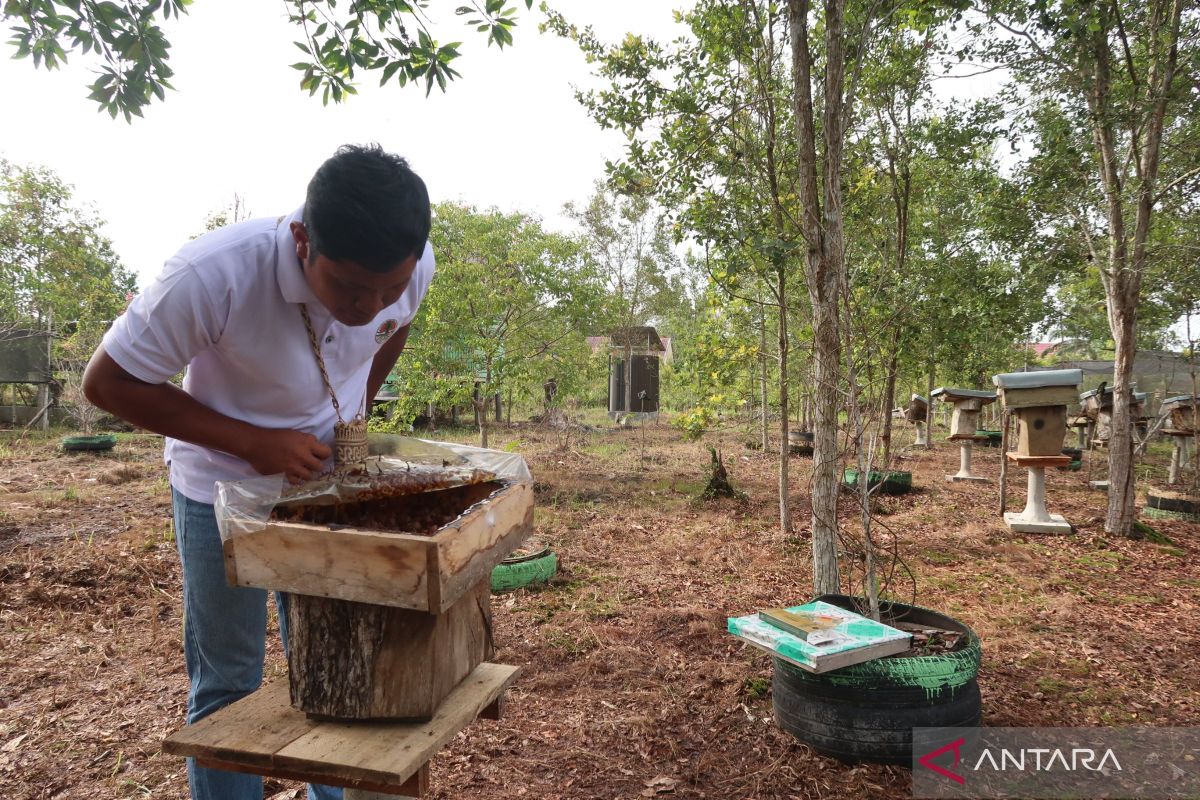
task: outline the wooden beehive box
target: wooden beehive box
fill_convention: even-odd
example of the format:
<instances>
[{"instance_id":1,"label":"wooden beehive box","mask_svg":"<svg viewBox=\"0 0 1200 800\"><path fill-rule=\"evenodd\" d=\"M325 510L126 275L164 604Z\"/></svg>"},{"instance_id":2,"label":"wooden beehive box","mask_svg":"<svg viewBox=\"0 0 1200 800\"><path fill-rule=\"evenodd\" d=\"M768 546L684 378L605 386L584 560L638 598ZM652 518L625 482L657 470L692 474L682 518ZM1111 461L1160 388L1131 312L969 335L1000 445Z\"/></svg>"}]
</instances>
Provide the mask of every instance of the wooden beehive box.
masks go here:
<instances>
[{"instance_id":1,"label":"wooden beehive box","mask_svg":"<svg viewBox=\"0 0 1200 800\"><path fill-rule=\"evenodd\" d=\"M953 404L949 439L973 439L978 429L979 416L984 406L995 401L997 394L975 390L940 387L930 395Z\"/></svg>"},{"instance_id":2,"label":"wooden beehive box","mask_svg":"<svg viewBox=\"0 0 1200 800\"><path fill-rule=\"evenodd\" d=\"M904 413L905 419L910 422L922 422L926 421L928 413L928 404L925 398L914 393Z\"/></svg>"},{"instance_id":3,"label":"wooden beehive box","mask_svg":"<svg viewBox=\"0 0 1200 800\"><path fill-rule=\"evenodd\" d=\"M443 613L489 574L532 531L533 495L531 484L491 481L388 499L391 506L380 511L401 524L400 530L382 530L336 523L339 506L308 506L298 511L299 521L270 520L265 526L237 532L224 542L227 581L232 584L423 611L433 614ZM420 516L434 503L442 510L440 519Z\"/></svg>"},{"instance_id":4,"label":"wooden beehive box","mask_svg":"<svg viewBox=\"0 0 1200 800\"><path fill-rule=\"evenodd\" d=\"M973 438L978 429L979 409L967 409L956 403L952 414L949 439Z\"/></svg>"},{"instance_id":5,"label":"wooden beehive box","mask_svg":"<svg viewBox=\"0 0 1200 800\"><path fill-rule=\"evenodd\" d=\"M1066 411L1065 406L1056 405L1022 408L1016 411L1018 419L1017 434L1017 454L1027 456L1056 456L1061 455L1066 433Z\"/></svg>"},{"instance_id":6,"label":"wooden beehive box","mask_svg":"<svg viewBox=\"0 0 1200 800\"><path fill-rule=\"evenodd\" d=\"M1162 411L1169 413L1170 418L1169 429L1186 433L1195 433L1200 422L1200 417L1197 413L1196 402L1193 398L1186 396L1180 396L1164 400Z\"/></svg>"},{"instance_id":7,"label":"wooden beehive box","mask_svg":"<svg viewBox=\"0 0 1200 800\"><path fill-rule=\"evenodd\" d=\"M1005 410L1013 410L1018 418L1017 441L1017 454L1021 456L1060 456L1066 434L1067 406L1076 401L1076 393L1083 374L1077 369L1001 374L992 376Z\"/></svg>"}]
</instances>

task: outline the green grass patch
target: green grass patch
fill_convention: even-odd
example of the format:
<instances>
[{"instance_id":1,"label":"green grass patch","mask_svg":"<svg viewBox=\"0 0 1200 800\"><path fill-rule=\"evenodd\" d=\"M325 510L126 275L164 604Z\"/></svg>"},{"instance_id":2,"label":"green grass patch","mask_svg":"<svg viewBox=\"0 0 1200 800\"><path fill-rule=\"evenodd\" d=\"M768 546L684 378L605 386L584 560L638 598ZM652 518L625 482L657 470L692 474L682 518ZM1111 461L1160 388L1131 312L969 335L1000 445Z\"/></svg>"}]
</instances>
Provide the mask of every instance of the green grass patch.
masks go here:
<instances>
[{"instance_id":1,"label":"green grass patch","mask_svg":"<svg viewBox=\"0 0 1200 800\"><path fill-rule=\"evenodd\" d=\"M1098 550L1078 556L1074 561L1079 565L1090 568L1110 572L1118 571L1123 557L1118 551Z\"/></svg>"},{"instance_id":2,"label":"green grass patch","mask_svg":"<svg viewBox=\"0 0 1200 800\"><path fill-rule=\"evenodd\" d=\"M957 562L961 559L956 553L933 549L921 551L920 556L928 563L939 566L952 564Z\"/></svg>"},{"instance_id":3,"label":"green grass patch","mask_svg":"<svg viewBox=\"0 0 1200 800\"><path fill-rule=\"evenodd\" d=\"M1071 683L1055 676L1044 676L1036 680L1035 684L1040 691L1047 695L1059 695L1064 694L1072 689Z\"/></svg>"},{"instance_id":4,"label":"green grass patch","mask_svg":"<svg viewBox=\"0 0 1200 800\"><path fill-rule=\"evenodd\" d=\"M1175 546L1175 544L1170 538L1160 532L1149 524L1135 520L1133 523L1133 532L1150 543Z\"/></svg>"},{"instance_id":5,"label":"green grass patch","mask_svg":"<svg viewBox=\"0 0 1200 800\"><path fill-rule=\"evenodd\" d=\"M771 688L771 681L765 678L756 676L754 677L748 677L743 683L741 690L743 696L748 700L757 700L763 698Z\"/></svg>"},{"instance_id":6,"label":"green grass patch","mask_svg":"<svg viewBox=\"0 0 1200 800\"><path fill-rule=\"evenodd\" d=\"M550 629L543 633L544 640L550 648L561 651L572 656L577 656L588 652L595 648L596 642L592 637L577 636L567 631L559 629Z\"/></svg>"},{"instance_id":7,"label":"green grass patch","mask_svg":"<svg viewBox=\"0 0 1200 800\"><path fill-rule=\"evenodd\" d=\"M601 458L612 458L620 455L628 451L629 447L626 443L617 441L603 441L593 443L581 448L584 453Z\"/></svg>"}]
</instances>

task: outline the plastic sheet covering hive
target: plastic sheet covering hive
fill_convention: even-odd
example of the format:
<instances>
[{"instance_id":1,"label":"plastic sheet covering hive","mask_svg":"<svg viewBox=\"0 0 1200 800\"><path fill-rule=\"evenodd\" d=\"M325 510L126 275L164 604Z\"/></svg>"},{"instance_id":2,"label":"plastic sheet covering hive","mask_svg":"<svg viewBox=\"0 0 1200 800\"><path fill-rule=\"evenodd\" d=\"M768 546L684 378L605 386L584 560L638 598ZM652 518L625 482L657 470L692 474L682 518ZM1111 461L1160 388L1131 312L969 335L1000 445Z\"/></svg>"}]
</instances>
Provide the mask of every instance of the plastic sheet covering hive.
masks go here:
<instances>
[{"instance_id":1,"label":"plastic sheet covering hive","mask_svg":"<svg viewBox=\"0 0 1200 800\"><path fill-rule=\"evenodd\" d=\"M521 456L511 453L456 444L383 434L372 434L369 441L370 455L362 469L348 474L332 474L295 486L289 486L282 474L216 484L215 513L222 541L265 528L276 512L298 507L334 506L395 497L492 481L523 482L532 480L527 464Z\"/></svg>"}]
</instances>

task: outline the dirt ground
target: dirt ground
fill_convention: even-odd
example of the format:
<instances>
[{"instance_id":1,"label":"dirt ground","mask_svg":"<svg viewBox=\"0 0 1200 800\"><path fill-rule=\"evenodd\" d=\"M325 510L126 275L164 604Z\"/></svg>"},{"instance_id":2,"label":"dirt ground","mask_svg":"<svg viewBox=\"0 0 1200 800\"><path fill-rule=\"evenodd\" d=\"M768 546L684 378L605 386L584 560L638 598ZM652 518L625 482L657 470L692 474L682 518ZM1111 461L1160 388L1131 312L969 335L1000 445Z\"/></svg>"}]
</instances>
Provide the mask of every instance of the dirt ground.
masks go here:
<instances>
[{"instance_id":1,"label":"dirt ground","mask_svg":"<svg viewBox=\"0 0 1200 800\"><path fill-rule=\"evenodd\" d=\"M498 430L492 444L524 453L536 478L536 532L559 552L561 572L549 586L493 597L499 661L523 667L501 721L474 722L432 761L432 798L845 798L910 796L910 773L895 767L850 766L817 755L777 728L772 719L769 658L725 633L725 618L811 597L807 459L792 458L796 529L785 537L778 531L775 457L747 448L743 432L707 437L723 447L732 481L749 494L749 503L696 504L709 454L664 425L639 430L604 430L578 435L565 452L555 431L527 426ZM161 754L160 741L182 723L187 682L180 643L180 580L159 438L124 434L113 454L62 455L54 438L0 440L0 793L3 800L187 797L183 761ZM1104 496L1087 488L1088 472L1049 472L1048 504L1078 528L1069 536L1015 535L999 521L996 487L949 483L943 477L957 468L957 448L940 441L932 452L903 449L899 468L913 471L916 492L880 501L878 537L916 576L894 581L898 598L949 613L975 627L985 645L980 681L986 724L999 726L1192 725L1197 720L1200 686L1193 659L1200 650L1200 524L1152 520L1170 544L1108 538L1102 530ZM1000 451L977 449L975 472L996 478ZM304 795L296 784L269 780L266 795L280 800ZM276 637L272 638L267 679L287 679ZM1023 507L1024 481L1020 472L1010 482L1010 507ZM1140 477L1162 476L1164 452L1159 447ZM856 531L853 509L846 509L846 530Z\"/></svg>"}]
</instances>

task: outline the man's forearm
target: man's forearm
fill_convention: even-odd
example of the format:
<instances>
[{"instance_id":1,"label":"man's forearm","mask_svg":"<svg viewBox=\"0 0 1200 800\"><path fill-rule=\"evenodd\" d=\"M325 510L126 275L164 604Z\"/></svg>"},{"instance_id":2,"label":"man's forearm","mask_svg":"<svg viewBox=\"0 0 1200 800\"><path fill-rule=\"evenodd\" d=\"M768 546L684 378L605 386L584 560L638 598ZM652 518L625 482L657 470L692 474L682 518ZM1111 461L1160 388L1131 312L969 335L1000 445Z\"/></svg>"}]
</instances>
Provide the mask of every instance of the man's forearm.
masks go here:
<instances>
[{"instance_id":1,"label":"man's forearm","mask_svg":"<svg viewBox=\"0 0 1200 800\"><path fill-rule=\"evenodd\" d=\"M89 365L85 383L88 399L95 405L137 426L160 434L245 458L247 446L255 440L260 428L214 411L171 383L152 384L137 380L120 369L105 352L100 351Z\"/></svg>"}]
</instances>

